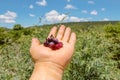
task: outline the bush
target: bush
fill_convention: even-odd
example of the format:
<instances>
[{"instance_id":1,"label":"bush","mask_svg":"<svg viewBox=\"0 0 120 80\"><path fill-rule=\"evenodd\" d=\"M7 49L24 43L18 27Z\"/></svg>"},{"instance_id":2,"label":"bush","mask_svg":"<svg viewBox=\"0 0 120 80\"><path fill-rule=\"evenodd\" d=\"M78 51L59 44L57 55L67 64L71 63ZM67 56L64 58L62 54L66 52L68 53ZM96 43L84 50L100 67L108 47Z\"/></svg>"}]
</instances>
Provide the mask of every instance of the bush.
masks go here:
<instances>
[{"instance_id":1,"label":"bush","mask_svg":"<svg viewBox=\"0 0 120 80\"><path fill-rule=\"evenodd\" d=\"M117 68L119 68L120 70L120 23L118 23L114 25L109 24L109 25L104 26L104 29L106 33L106 36L110 44L111 44L108 48L109 53L113 54L111 55L111 59L116 61L117 63Z\"/></svg>"},{"instance_id":2,"label":"bush","mask_svg":"<svg viewBox=\"0 0 120 80\"><path fill-rule=\"evenodd\" d=\"M119 33L120 35L120 24L119 23L114 25L112 24L108 24L104 26L104 30L106 33L106 37L114 37L118 36Z\"/></svg>"},{"instance_id":3,"label":"bush","mask_svg":"<svg viewBox=\"0 0 120 80\"><path fill-rule=\"evenodd\" d=\"M0 29L0 45L4 45L2 44L6 43L7 39L6 37L9 30L9 29L2 27Z\"/></svg>"},{"instance_id":4,"label":"bush","mask_svg":"<svg viewBox=\"0 0 120 80\"><path fill-rule=\"evenodd\" d=\"M5 38L4 37L0 35L0 45L2 45L6 42L4 40Z\"/></svg>"},{"instance_id":5,"label":"bush","mask_svg":"<svg viewBox=\"0 0 120 80\"><path fill-rule=\"evenodd\" d=\"M28 35L32 34L32 31L29 29L24 29L23 32L24 35Z\"/></svg>"},{"instance_id":6,"label":"bush","mask_svg":"<svg viewBox=\"0 0 120 80\"><path fill-rule=\"evenodd\" d=\"M24 28L19 24L15 24L13 28L13 30L22 30Z\"/></svg>"}]
</instances>

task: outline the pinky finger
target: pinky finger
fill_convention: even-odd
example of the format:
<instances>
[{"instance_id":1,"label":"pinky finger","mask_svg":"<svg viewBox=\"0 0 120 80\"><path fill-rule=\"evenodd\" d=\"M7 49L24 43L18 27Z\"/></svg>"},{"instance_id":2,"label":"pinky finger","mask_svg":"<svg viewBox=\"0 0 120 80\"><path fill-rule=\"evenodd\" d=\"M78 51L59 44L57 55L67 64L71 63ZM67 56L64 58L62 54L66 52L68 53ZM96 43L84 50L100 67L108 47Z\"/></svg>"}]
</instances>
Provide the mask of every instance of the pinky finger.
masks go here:
<instances>
[{"instance_id":1,"label":"pinky finger","mask_svg":"<svg viewBox=\"0 0 120 80\"><path fill-rule=\"evenodd\" d=\"M76 34L75 33L71 33L70 39L69 42L72 46L74 46L76 42Z\"/></svg>"}]
</instances>

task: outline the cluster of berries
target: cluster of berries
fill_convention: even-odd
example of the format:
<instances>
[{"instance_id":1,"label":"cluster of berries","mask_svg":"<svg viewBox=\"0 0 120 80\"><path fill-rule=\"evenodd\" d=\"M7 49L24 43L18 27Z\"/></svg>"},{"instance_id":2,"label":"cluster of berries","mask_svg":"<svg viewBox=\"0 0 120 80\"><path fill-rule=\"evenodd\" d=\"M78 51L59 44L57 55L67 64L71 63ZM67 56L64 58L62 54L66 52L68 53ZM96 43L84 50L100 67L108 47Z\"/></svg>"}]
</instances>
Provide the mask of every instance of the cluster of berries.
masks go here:
<instances>
[{"instance_id":1,"label":"cluster of berries","mask_svg":"<svg viewBox=\"0 0 120 80\"><path fill-rule=\"evenodd\" d=\"M62 48L63 47L63 43L58 41L58 39L56 39L52 34L49 39L48 37L44 43L44 46L51 48L52 50L56 50Z\"/></svg>"}]
</instances>

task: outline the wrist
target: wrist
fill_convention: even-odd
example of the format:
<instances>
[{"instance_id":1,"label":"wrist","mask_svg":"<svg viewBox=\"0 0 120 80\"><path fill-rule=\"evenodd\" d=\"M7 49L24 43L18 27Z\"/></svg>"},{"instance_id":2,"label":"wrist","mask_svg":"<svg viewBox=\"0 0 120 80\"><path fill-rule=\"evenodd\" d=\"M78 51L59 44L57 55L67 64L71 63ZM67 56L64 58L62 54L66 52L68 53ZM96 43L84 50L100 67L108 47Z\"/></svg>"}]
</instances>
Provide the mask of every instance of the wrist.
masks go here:
<instances>
[{"instance_id":1,"label":"wrist","mask_svg":"<svg viewBox=\"0 0 120 80\"><path fill-rule=\"evenodd\" d=\"M62 66L52 62L36 62L34 65L34 69L41 70L42 69L50 71L50 72L53 71L56 73L62 74L64 70Z\"/></svg>"},{"instance_id":2,"label":"wrist","mask_svg":"<svg viewBox=\"0 0 120 80\"><path fill-rule=\"evenodd\" d=\"M62 80L63 70L62 66L56 64L51 62L36 62L34 66L34 70L30 80Z\"/></svg>"}]
</instances>

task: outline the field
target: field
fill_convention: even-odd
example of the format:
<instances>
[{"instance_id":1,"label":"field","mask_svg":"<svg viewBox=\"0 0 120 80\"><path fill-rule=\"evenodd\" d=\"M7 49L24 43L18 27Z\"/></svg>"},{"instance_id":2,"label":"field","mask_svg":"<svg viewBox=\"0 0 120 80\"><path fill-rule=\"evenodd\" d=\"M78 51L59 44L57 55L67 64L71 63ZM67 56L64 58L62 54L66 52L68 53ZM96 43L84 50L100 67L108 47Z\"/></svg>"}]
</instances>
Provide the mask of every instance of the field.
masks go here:
<instances>
[{"instance_id":1,"label":"field","mask_svg":"<svg viewBox=\"0 0 120 80\"><path fill-rule=\"evenodd\" d=\"M77 42L75 48L75 52L74 54L71 62L66 69L64 73L63 80L120 80L120 22L116 21L110 22L111 21L107 22L87 22L67 23L62 23L66 26L67 26L71 27L73 32L74 31L77 35ZM3 28L5 27L0 27L0 80L28 80L30 76L33 69L33 63L29 54L29 50L31 42L32 37L36 37L42 42L44 42L52 26L57 25L57 26L61 24L55 24L39 26L35 25L36 26L31 26L27 28L22 27L20 24L16 24L13 28L14 29Z\"/></svg>"}]
</instances>

